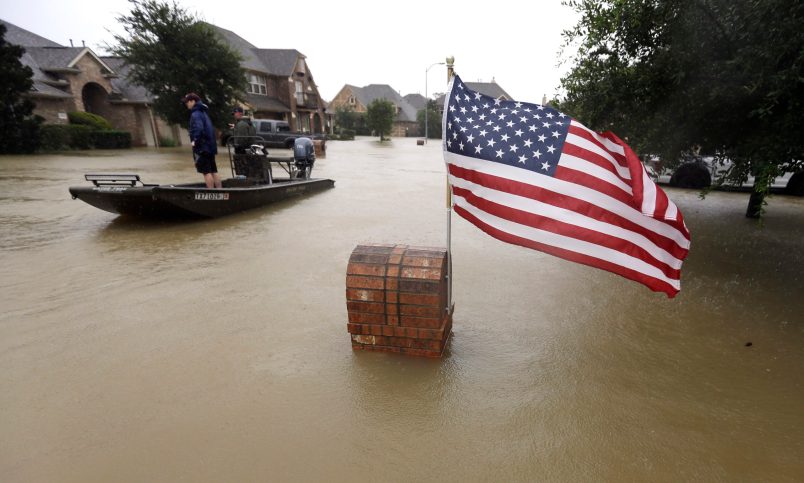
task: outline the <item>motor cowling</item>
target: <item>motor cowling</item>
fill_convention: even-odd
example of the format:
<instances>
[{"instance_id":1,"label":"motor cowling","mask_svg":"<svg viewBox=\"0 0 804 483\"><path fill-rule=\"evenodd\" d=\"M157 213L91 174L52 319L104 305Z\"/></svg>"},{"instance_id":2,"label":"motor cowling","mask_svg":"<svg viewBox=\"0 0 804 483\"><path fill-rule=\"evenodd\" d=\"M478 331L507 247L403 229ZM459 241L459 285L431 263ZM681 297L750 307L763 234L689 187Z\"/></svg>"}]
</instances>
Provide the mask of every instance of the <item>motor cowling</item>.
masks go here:
<instances>
[{"instance_id":1,"label":"motor cowling","mask_svg":"<svg viewBox=\"0 0 804 483\"><path fill-rule=\"evenodd\" d=\"M293 150L294 163L298 171L297 177L309 178L315 159L315 154L314 143L310 138L304 137L300 137L295 140Z\"/></svg>"}]
</instances>

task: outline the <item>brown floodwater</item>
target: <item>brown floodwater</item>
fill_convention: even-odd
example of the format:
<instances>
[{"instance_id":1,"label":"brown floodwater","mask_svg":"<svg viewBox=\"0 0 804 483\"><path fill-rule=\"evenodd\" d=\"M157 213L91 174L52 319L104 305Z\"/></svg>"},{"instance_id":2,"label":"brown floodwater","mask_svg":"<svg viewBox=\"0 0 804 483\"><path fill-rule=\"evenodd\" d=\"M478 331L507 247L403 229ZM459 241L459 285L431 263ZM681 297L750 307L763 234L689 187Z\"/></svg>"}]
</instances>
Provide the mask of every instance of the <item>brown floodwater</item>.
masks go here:
<instances>
[{"instance_id":1,"label":"brown floodwater","mask_svg":"<svg viewBox=\"0 0 804 483\"><path fill-rule=\"evenodd\" d=\"M313 174L337 180L332 190L217 220L161 223L124 219L69 198L68 185L82 185L84 172L137 172L148 182L200 181L184 148L0 158L0 481L56 481L802 481L804 471L804 198L771 197L763 224L744 218L746 194L712 193L702 201L695 191L667 189L686 217L694 242L683 272L681 293L673 300L614 275L499 242L458 217L453 217L455 332L441 360L352 351L346 327L345 274L349 255L357 244L380 243L445 246L445 174L438 142L416 147L415 140L397 138L383 145L366 138L351 142L330 142L327 159L319 159Z\"/></svg>"}]
</instances>

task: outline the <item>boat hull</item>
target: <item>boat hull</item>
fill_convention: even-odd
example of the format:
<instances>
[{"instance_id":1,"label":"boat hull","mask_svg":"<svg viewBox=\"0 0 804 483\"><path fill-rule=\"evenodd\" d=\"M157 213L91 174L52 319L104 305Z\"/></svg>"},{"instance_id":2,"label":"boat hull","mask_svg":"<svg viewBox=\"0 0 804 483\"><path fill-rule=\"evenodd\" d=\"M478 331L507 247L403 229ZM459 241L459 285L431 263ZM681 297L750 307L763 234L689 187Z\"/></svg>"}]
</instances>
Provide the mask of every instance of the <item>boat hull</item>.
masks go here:
<instances>
[{"instance_id":1,"label":"boat hull","mask_svg":"<svg viewBox=\"0 0 804 483\"><path fill-rule=\"evenodd\" d=\"M207 189L203 184L177 185L114 186L93 186L69 187L72 196L100 209L116 214L150 218L213 218L251 209L289 198L324 190L334 186L334 181L329 179L302 179L298 180L277 181L269 185L257 185L216 189Z\"/></svg>"}]
</instances>

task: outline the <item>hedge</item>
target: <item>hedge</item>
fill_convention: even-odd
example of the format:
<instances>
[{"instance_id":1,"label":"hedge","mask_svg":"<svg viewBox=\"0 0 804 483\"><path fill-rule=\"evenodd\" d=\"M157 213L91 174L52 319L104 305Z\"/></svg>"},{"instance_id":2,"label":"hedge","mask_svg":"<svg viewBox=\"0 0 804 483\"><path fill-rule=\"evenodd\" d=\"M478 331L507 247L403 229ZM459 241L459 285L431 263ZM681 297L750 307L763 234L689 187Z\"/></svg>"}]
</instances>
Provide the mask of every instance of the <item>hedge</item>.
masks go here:
<instances>
[{"instance_id":1,"label":"hedge","mask_svg":"<svg viewBox=\"0 0 804 483\"><path fill-rule=\"evenodd\" d=\"M131 147L132 138L131 137L131 132L115 130L99 130L91 133L90 138L92 146L98 149L126 149Z\"/></svg>"},{"instance_id":2,"label":"hedge","mask_svg":"<svg viewBox=\"0 0 804 483\"><path fill-rule=\"evenodd\" d=\"M94 130L113 130L113 127L110 122L101 116L87 112L79 111L68 112L69 123L76 125L83 125L91 127Z\"/></svg>"}]
</instances>

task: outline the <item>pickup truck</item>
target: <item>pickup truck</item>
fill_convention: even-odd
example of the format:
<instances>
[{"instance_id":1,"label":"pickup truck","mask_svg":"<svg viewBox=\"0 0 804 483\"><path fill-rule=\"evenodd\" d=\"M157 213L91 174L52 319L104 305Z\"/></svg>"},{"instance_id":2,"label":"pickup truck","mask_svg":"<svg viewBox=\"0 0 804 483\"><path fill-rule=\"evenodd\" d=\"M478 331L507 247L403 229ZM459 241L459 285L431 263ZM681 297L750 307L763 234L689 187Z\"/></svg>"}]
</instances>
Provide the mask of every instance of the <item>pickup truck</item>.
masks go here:
<instances>
[{"instance_id":1,"label":"pickup truck","mask_svg":"<svg viewBox=\"0 0 804 483\"><path fill-rule=\"evenodd\" d=\"M288 122L279 120L265 119L253 119L252 122L256 130L256 136L264 141L264 145L268 147L292 149L294 145L295 140L300 137L307 137L316 140L326 140L325 136L320 134L315 135L308 133L291 132ZM222 133L221 138L222 145L226 145L232 134L232 130L227 130Z\"/></svg>"}]
</instances>

